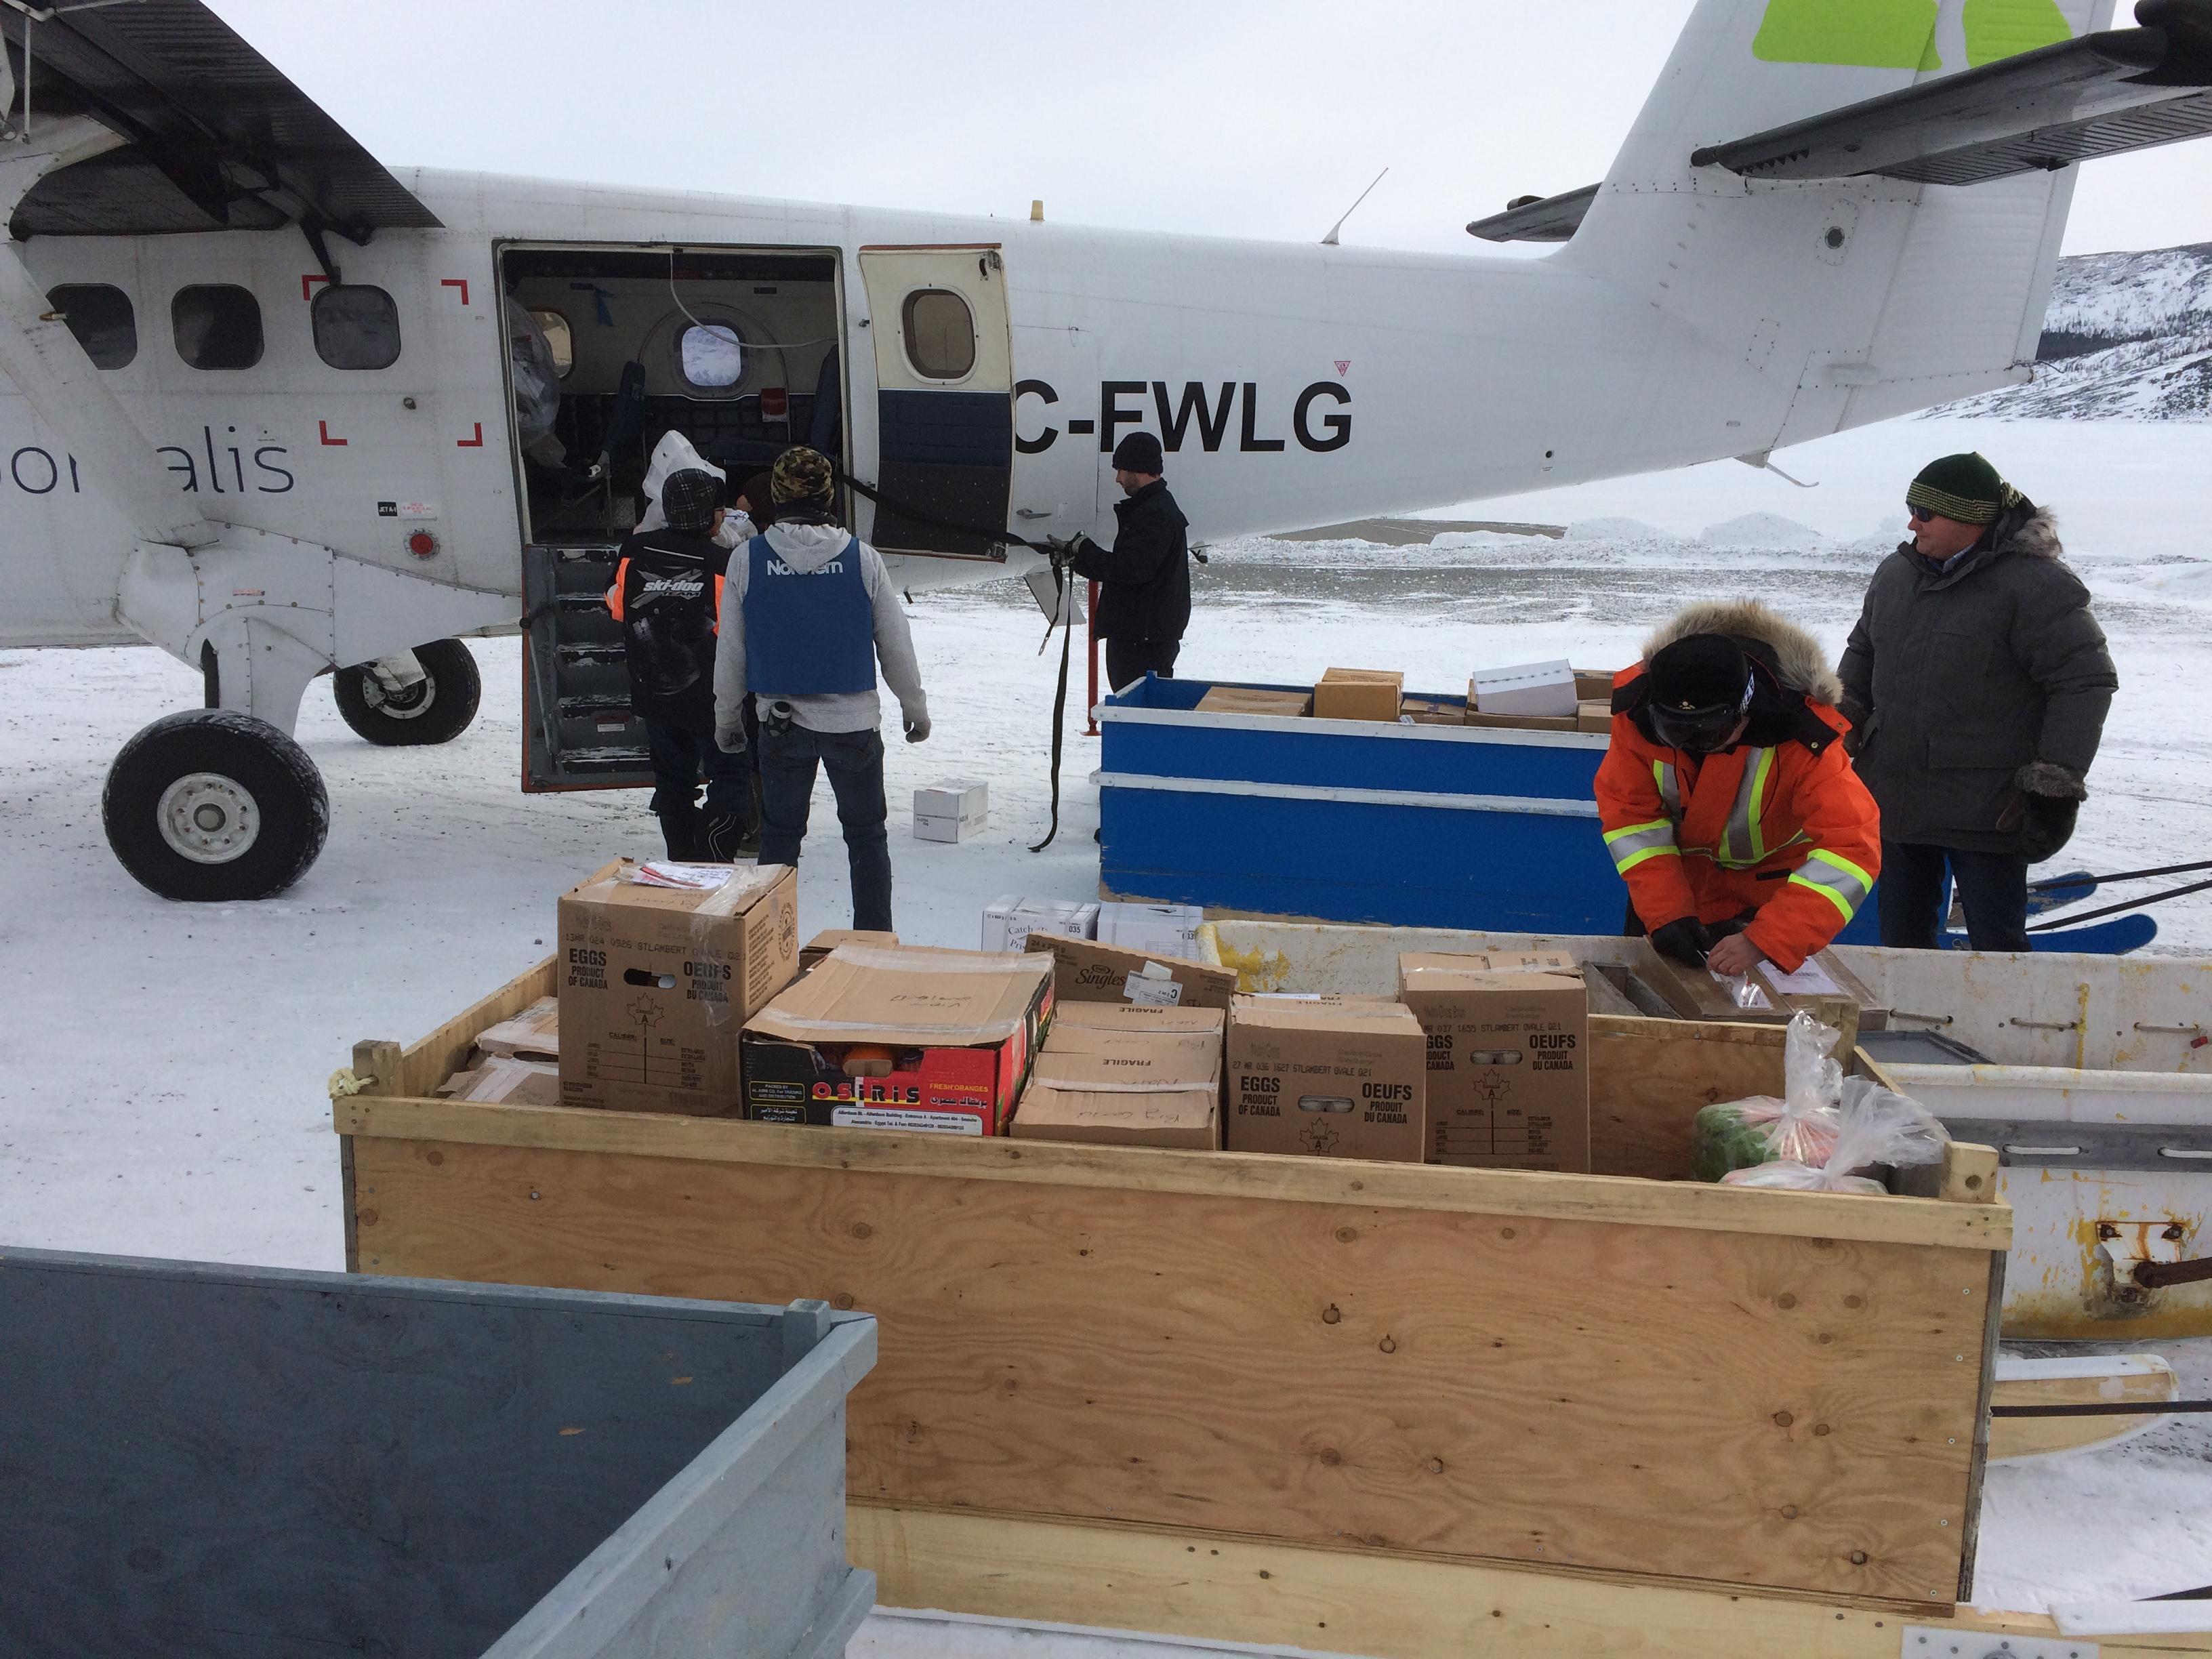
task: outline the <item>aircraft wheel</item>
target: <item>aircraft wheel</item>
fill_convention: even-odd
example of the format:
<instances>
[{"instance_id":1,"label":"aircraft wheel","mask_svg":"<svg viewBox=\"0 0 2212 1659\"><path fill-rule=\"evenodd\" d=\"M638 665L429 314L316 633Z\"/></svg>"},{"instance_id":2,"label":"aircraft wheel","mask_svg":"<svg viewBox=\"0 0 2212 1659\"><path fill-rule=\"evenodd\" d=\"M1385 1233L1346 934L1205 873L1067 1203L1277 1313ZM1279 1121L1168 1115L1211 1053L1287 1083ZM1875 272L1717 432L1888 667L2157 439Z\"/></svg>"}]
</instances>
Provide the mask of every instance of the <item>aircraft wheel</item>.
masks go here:
<instances>
[{"instance_id":1,"label":"aircraft wheel","mask_svg":"<svg viewBox=\"0 0 2212 1659\"><path fill-rule=\"evenodd\" d=\"M261 899L283 892L305 873L322 849L328 826L328 801L319 774L304 749L277 727L239 712L217 709L185 711L155 721L136 734L118 755L106 780L101 807L110 847L129 873L154 893L173 900L207 902Z\"/></svg>"},{"instance_id":2,"label":"aircraft wheel","mask_svg":"<svg viewBox=\"0 0 2212 1659\"><path fill-rule=\"evenodd\" d=\"M414 653L426 677L420 683L397 692L387 690L366 664L335 670L332 678L336 704L347 726L370 743L383 746L428 745L448 742L465 731L477 711L482 685L474 656L461 641L448 639L418 647Z\"/></svg>"}]
</instances>

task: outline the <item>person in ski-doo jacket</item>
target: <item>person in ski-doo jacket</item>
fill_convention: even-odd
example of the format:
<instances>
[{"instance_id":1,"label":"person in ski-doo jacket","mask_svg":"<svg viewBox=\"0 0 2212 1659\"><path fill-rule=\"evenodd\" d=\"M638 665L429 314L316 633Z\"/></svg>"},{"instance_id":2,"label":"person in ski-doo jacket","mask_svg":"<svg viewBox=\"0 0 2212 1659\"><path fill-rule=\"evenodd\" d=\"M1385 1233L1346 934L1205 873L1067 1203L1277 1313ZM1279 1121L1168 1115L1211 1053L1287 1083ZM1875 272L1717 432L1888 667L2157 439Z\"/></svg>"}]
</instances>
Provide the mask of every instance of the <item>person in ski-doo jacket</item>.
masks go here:
<instances>
[{"instance_id":1,"label":"person in ski-doo jacket","mask_svg":"<svg viewBox=\"0 0 2212 1659\"><path fill-rule=\"evenodd\" d=\"M732 861L754 830L750 769L744 757L727 756L715 743L714 673L720 605L731 550L717 537L724 525L721 478L702 469L685 469L669 474L660 497L662 527L630 535L621 545L606 605L622 629L629 672L631 708L645 726L655 785L650 809L661 819L667 854L672 860ZM708 792L703 815L697 801L702 774Z\"/></svg>"},{"instance_id":2,"label":"person in ski-doo jacket","mask_svg":"<svg viewBox=\"0 0 2212 1659\"><path fill-rule=\"evenodd\" d=\"M1970 943L1978 951L2027 951L2027 866L2057 854L2070 835L2118 678L2085 586L2065 564L2054 516L2027 499L1978 453L1944 457L1925 467L1905 492L1912 535L1877 568L1839 666L1859 769L1882 810L1887 875L1878 899L1883 945L1936 949L1947 867L1965 905Z\"/></svg>"},{"instance_id":3,"label":"person in ski-doo jacket","mask_svg":"<svg viewBox=\"0 0 2212 1659\"><path fill-rule=\"evenodd\" d=\"M1755 601L1689 606L1650 638L1639 662L1615 675L1611 741L1594 787L1607 848L1629 889L1632 918L1662 953L1736 975L1765 958L1790 973L1835 938L1873 888L1881 866L1880 815L1841 742L1849 725L1835 707L1843 688L1813 637Z\"/></svg>"}]
</instances>

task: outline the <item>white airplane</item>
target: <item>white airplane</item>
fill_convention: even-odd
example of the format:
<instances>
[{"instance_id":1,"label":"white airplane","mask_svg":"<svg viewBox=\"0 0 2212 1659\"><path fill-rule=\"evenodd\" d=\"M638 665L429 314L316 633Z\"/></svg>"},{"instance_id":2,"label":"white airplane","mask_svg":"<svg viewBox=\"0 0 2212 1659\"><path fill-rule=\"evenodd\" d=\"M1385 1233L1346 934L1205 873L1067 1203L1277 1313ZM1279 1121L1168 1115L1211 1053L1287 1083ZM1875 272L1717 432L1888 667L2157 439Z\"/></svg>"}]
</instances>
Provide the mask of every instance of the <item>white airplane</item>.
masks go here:
<instances>
[{"instance_id":1,"label":"white airplane","mask_svg":"<svg viewBox=\"0 0 2212 1659\"><path fill-rule=\"evenodd\" d=\"M617 639L597 600L654 445L675 432L740 478L797 441L824 448L854 481L855 523L914 588L1035 568L1024 540L1111 530L1110 449L1138 428L1162 436L1177 498L1204 537L1289 530L1734 456L1758 464L1780 447L2028 378L2079 161L2212 129L2212 0L2141 0L2136 28L2108 31L2114 0L1701 0L1605 181L1472 224L1478 237L1565 240L1541 259L1441 256L1143 234L381 167L198 0L0 1L7 53L0 198L14 239L1 255L0 647L151 642L204 671L207 708L155 720L115 760L104 799L108 840L131 875L174 899L263 897L295 881L320 851L328 813L319 774L290 735L306 686L326 672L354 728L378 743L442 742L468 724L477 686L461 636L526 632L525 789L609 787L645 776ZM557 388L532 374L550 348Z\"/></svg>"}]
</instances>

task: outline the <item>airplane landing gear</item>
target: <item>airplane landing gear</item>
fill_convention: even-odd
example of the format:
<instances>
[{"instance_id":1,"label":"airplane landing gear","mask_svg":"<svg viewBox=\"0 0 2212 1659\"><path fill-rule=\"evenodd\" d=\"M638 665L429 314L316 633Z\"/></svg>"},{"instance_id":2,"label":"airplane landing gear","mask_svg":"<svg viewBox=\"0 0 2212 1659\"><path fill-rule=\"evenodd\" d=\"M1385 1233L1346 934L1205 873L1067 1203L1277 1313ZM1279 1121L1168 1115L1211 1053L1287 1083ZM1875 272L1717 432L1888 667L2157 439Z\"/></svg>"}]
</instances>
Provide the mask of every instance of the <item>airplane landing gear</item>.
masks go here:
<instances>
[{"instance_id":1,"label":"airplane landing gear","mask_svg":"<svg viewBox=\"0 0 2212 1659\"><path fill-rule=\"evenodd\" d=\"M108 775L101 806L107 838L118 860L139 883L167 899L207 902L260 899L282 892L305 873L322 848L328 825L328 802L319 774L304 750L276 726L235 711L209 708L172 714L143 728L121 750Z\"/></svg>"},{"instance_id":2,"label":"airplane landing gear","mask_svg":"<svg viewBox=\"0 0 2212 1659\"><path fill-rule=\"evenodd\" d=\"M385 746L429 745L451 741L468 727L477 710L482 685L473 655L461 641L447 638L419 647L399 658L333 670L333 693L341 716L352 730L372 744ZM419 678L405 672L418 667Z\"/></svg>"}]
</instances>

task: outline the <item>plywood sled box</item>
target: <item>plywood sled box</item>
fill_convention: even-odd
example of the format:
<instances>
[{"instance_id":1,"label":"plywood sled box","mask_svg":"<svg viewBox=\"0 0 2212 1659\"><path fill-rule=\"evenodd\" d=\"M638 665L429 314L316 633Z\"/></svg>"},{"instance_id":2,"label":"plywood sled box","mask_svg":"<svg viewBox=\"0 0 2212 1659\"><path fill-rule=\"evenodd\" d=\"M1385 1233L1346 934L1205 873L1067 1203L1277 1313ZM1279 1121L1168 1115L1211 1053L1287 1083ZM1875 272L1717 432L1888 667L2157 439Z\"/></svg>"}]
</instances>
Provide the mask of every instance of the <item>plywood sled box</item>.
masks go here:
<instances>
[{"instance_id":1,"label":"plywood sled box","mask_svg":"<svg viewBox=\"0 0 2212 1659\"><path fill-rule=\"evenodd\" d=\"M1970 1569L2007 1209L1964 1198L1842 1196L1587 1176L946 1137L437 1100L431 1095L479 1031L544 994L549 962L412 1047L364 1042L355 1052L366 1091L335 1103L345 1180L348 1266L360 1272L780 1302L812 1295L881 1319L881 1361L851 1401L849 1492L857 1504L898 1510L901 1536L988 1514L1059 1528L1114 1523L1204 1549L1223 1537L1435 1562L1534 1566L1835 1598L1852 1607L1950 1607ZM1692 1022L1592 1019L1595 1167L1624 1176L1678 1174L1690 1115L1709 1099L1780 1091L1781 1031Z\"/></svg>"}]
</instances>

